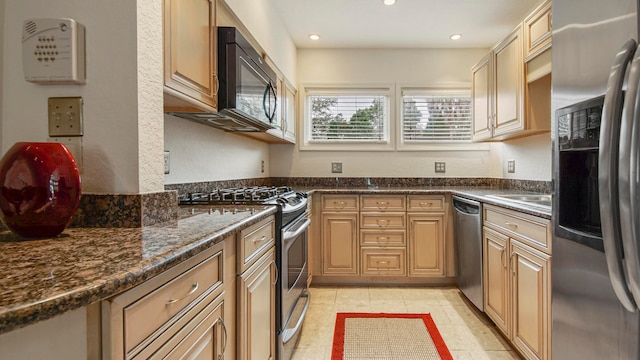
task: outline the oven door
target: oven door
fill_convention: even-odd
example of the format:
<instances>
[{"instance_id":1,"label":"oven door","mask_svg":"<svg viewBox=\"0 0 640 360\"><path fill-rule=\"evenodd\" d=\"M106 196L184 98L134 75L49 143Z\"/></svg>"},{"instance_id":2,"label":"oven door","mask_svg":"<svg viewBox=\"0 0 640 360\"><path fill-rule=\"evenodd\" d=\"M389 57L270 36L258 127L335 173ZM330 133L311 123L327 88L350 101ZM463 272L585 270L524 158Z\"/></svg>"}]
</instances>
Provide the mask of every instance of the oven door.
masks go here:
<instances>
[{"instance_id":1,"label":"oven door","mask_svg":"<svg viewBox=\"0 0 640 360\"><path fill-rule=\"evenodd\" d=\"M306 315L311 300L306 290L308 277L308 228L311 222L307 213L299 217L282 231L281 250L280 285L280 327L278 337L278 351L280 360L288 360L291 356L296 343L301 331L303 321Z\"/></svg>"}]
</instances>

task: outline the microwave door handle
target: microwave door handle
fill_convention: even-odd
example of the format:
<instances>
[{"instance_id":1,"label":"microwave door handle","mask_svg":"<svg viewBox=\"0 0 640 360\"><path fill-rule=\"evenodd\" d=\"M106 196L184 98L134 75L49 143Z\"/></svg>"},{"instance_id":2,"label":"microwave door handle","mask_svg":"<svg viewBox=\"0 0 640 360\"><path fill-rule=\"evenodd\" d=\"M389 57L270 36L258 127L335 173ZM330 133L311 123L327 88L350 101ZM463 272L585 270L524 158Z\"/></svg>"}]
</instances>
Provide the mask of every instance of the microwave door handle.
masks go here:
<instances>
[{"instance_id":1,"label":"microwave door handle","mask_svg":"<svg viewBox=\"0 0 640 360\"><path fill-rule=\"evenodd\" d=\"M277 94L276 89L275 87L271 85L270 87L271 89L271 93L273 96L273 108L272 113L270 117L270 120L272 120L275 118L277 109Z\"/></svg>"},{"instance_id":2,"label":"microwave door handle","mask_svg":"<svg viewBox=\"0 0 640 360\"><path fill-rule=\"evenodd\" d=\"M602 236L606 260L612 286L616 295L624 307L629 311L635 311L636 305L628 287L624 272L622 243L621 245L619 219L620 219L618 191L618 172L617 168L620 120L621 116L622 90L626 69L634 54L636 47L635 41L631 38L617 53L609 75L602 113L598 160L598 185L600 205Z\"/></svg>"},{"instance_id":3,"label":"microwave door handle","mask_svg":"<svg viewBox=\"0 0 640 360\"><path fill-rule=\"evenodd\" d=\"M266 117L270 120L271 120L267 105L267 96L268 96L271 85L269 82L265 88L263 95L263 111Z\"/></svg>"},{"instance_id":4,"label":"microwave door handle","mask_svg":"<svg viewBox=\"0 0 640 360\"><path fill-rule=\"evenodd\" d=\"M624 105L620 130L619 165L618 177L621 234L628 280L628 285L637 305L640 304L640 251L638 242L638 227L636 219L638 219L637 182L638 162L638 153L640 125L640 116L638 112L640 108L640 47L637 47L635 54L629 70L628 87L624 100Z\"/></svg>"}]
</instances>

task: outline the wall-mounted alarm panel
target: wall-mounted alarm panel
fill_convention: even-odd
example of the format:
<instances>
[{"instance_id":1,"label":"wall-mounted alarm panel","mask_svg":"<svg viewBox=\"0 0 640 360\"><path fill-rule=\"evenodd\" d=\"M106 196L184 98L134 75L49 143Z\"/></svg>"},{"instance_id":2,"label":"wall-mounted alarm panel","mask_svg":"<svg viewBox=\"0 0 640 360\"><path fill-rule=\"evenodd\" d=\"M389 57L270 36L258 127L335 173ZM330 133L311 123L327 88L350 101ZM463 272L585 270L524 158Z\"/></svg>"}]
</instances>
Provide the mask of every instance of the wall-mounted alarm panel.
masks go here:
<instances>
[{"instance_id":1,"label":"wall-mounted alarm panel","mask_svg":"<svg viewBox=\"0 0 640 360\"><path fill-rule=\"evenodd\" d=\"M41 19L29 19L24 22L22 38L23 58L23 68L26 81L43 84L82 84L86 82L85 67L85 27L72 19L60 18L43 18Z\"/></svg>"}]
</instances>

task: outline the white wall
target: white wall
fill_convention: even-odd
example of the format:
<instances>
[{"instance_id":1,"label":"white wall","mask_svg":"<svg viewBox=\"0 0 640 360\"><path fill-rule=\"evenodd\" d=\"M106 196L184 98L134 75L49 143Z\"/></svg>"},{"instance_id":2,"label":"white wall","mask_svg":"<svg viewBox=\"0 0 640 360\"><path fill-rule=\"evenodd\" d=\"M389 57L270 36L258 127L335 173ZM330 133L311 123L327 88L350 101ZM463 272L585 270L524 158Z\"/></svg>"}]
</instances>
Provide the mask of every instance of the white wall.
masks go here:
<instances>
[{"instance_id":1,"label":"white wall","mask_svg":"<svg viewBox=\"0 0 640 360\"><path fill-rule=\"evenodd\" d=\"M296 82L296 48L293 42L280 18L279 14L272 1L258 0L221 0L226 2L236 15L247 28L288 80L295 85Z\"/></svg>"},{"instance_id":2,"label":"white wall","mask_svg":"<svg viewBox=\"0 0 640 360\"><path fill-rule=\"evenodd\" d=\"M161 2L149 0L132 1L128 0L96 1L70 0L7 0L5 4L4 58L2 133L3 152L18 141L48 141L47 108L47 97L80 96L84 99L84 129L82 159L83 193L135 193L163 191L162 142L162 55ZM40 17L66 17L74 19L86 27L86 55L87 83L83 85L40 85L24 81L22 66L21 33L23 20ZM138 12L141 20L138 27Z\"/></svg>"},{"instance_id":3,"label":"white wall","mask_svg":"<svg viewBox=\"0 0 640 360\"><path fill-rule=\"evenodd\" d=\"M502 144L502 148L501 165L503 177L509 179L521 179L545 181L551 181L552 177L552 152L551 135L547 133L539 135L509 141ZM515 160L515 173L507 173L507 160Z\"/></svg>"},{"instance_id":4,"label":"white wall","mask_svg":"<svg viewBox=\"0 0 640 360\"><path fill-rule=\"evenodd\" d=\"M384 83L407 85L409 84L426 86L459 84L471 86L471 67L486 54L487 49L298 49L298 84L312 83L341 84L361 84ZM300 151L297 146L281 145L271 145L271 176L315 177L336 176L330 172L330 161L343 161L343 172L340 176L351 177L501 177L502 173L496 152L491 150L500 145L470 145L470 149L484 147L484 151L388 151L374 152ZM445 161L447 169L445 174L435 174L434 169L434 161ZM392 123L396 116L392 113Z\"/></svg>"},{"instance_id":5,"label":"white wall","mask_svg":"<svg viewBox=\"0 0 640 360\"><path fill-rule=\"evenodd\" d=\"M213 128L208 126L185 119L165 115L164 129L165 137L165 148L170 154L170 174L165 175L165 184L174 184L265 177L269 177L269 145L259 141ZM261 161L265 161L265 172L261 173Z\"/></svg>"}]
</instances>

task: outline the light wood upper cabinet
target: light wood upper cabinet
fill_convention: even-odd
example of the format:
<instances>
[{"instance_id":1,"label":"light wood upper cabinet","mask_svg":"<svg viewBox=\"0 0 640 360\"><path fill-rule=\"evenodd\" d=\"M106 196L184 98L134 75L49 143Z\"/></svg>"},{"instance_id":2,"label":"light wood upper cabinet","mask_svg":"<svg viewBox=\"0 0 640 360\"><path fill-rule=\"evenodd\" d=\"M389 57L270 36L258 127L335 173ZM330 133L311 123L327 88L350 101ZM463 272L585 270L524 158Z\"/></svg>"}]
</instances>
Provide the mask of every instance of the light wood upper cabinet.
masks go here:
<instances>
[{"instance_id":1,"label":"light wood upper cabinet","mask_svg":"<svg viewBox=\"0 0 640 360\"><path fill-rule=\"evenodd\" d=\"M283 93L284 92L282 104L283 124L284 135L285 139L292 143L296 144L296 135L297 113L297 90L288 81L284 81Z\"/></svg>"},{"instance_id":2,"label":"light wood upper cabinet","mask_svg":"<svg viewBox=\"0 0 640 360\"><path fill-rule=\"evenodd\" d=\"M525 61L528 61L532 58L538 55L551 47L551 1L546 1L530 14L524 21L525 56Z\"/></svg>"},{"instance_id":3,"label":"light wood upper cabinet","mask_svg":"<svg viewBox=\"0 0 640 360\"><path fill-rule=\"evenodd\" d=\"M544 2L508 35L492 48L490 52L472 68L472 90L473 112L472 135L473 141L494 140L504 140L549 132L551 127L551 112L550 108L551 92L551 58L550 54L551 40L551 9L550 2Z\"/></svg>"},{"instance_id":4,"label":"light wood upper cabinet","mask_svg":"<svg viewBox=\"0 0 640 360\"><path fill-rule=\"evenodd\" d=\"M523 80L524 74L524 65L522 55L522 27L518 26L500 43L493 48L494 60L494 80L495 88L494 90L495 102L493 130L493 137L524 129L523 103L524 101L524 84Z\"/></svg>"},{"instance_id":5,"label":"light wood upper cabinet","mask_svg":"<svg viewBox=\"0 0 640 360\"><path fill-rule=\"evenodd\" d=\"M216 42L215 1L211 0L164 0L164 74L165 96L165 111L173 110L178 111L192 110L196 107L215 111L217 107L217 94L218 82L216 74L216 68L217 64L215 46Z\"/></svg>"},{"instance_id":6,"label":"light wood upper cabinet","mask_svg":"<svg viewBox=\"0 0 640 360\"><path fill-rule=\"evenodd\" d=\"M493 88L492 82L493 62L493 54L489 53L478 63L472 69L472 88L473 110L473 132L472 136L474 141L478 141L488 139L492 137L493 111L493 96L492 92Z\"/></svg>"}]
</instances>

